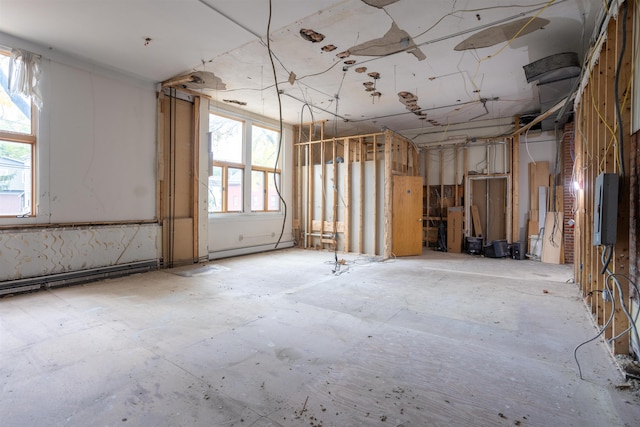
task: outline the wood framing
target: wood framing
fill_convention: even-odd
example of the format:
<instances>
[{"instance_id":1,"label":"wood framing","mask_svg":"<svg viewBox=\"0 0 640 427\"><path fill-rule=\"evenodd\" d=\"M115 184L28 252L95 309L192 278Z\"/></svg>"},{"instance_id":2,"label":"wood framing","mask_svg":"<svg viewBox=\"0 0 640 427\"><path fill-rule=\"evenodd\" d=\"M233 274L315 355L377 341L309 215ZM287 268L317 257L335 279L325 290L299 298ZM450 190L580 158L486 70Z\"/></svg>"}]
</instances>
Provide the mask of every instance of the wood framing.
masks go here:
<instances>
[{"instance_id":1,"label":"wood framing","mask_svg":"<svg viewBox=\"0 0 640 427\"><path fill-rule=\"evenodd\" d=\"M629 7L626 22L626 32L623 31L623 14L619 11L616 19L610 19L603 33L603 42L595 44L596 48L603 47L598 51L589 52L590 62L594 64L584 81L576 101L575 164L574 179L582 185L576 196L577 209L576 214L575 240L579 243L575 247L574 266L575 277L598 325L605 327L604 334L614 354L627 354L630 348L629 334L625 332L629 327L629 322L619 301L624 301L629 308L631 290L627 281L621 281L618 287L607 271L602 275L603 265L602 258L604 247L592 245L594 216L595 182L600 172L619 174L621 191L618 204L617 238L608 268L611 274L629 275L629 219L631 211L630 200L630 151L631 136L629 131L630 113L630 81L632 77L632 32L635 3L627 1L622 7ZM604 301L600 294L609 288L616 303L614 311L610 301ZM627 48L622 52L622 39L626 39ZM616 111L616 103L620 106L620 123ZM616 74L619 82L617 94L615 90ZM622 129L622 139L619 138L619 129Z\"/></svg>"},{"instance_id":2,"label":"wood framing","mask_svg":"<svg viewBox=\"0 0 640 427\"><path fill-rule=\"evenodd\" d=\"M294 132L298 140L294 145L294 204L294 226L300 247L357 252L392 257L391 247L392 185L393 176L419 176L418 150L411 141L390 131L381 133L305 141L300 127L295 127Z\"/></svg>"}]
</instances>

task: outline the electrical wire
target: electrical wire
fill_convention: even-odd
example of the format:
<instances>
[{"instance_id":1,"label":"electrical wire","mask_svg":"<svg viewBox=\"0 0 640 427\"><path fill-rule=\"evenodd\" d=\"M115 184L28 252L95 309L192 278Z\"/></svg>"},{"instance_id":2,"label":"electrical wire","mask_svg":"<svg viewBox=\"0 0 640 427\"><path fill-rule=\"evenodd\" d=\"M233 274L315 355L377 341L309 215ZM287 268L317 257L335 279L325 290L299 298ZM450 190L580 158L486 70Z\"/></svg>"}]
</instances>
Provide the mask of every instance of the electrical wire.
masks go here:
<instances>
[{"instance_id":1,"label":"electrical wire","mask_svg":"<svg viewBox=\"0 0 640 427\"><path fill-rule=\"evenodd\" d=\"M272 0L269 0L269 11L267 29L267 42L266 46L268 51L270 62L272 67L277 95L279 111L279 136L277 153L273 171L274 179L274 185L279 198L283 206L284 212L281 231L277 241L274 248L277 249L283 236L286 224L287 216L287 205L281 193L280 184L276 178L282 148L283 132L283 124L282 101L277 79L277 74L274 61L274 56L270 44L270 35L272 16Z\"/></svg>"},{"instance_id":2,"label":"electrical wire","mask_svg":"<svg viewBox=\"0 0 640 427\"><path fill-rule=\"evenodd\" d=\"M630 323L629 327L612 338L608 339L609 344L610 343L620 338L629 331L633 331L637 345L640 345L640 335L636 326L640 313L639 309L634 318L630 313L624 300L625 294L617 277L621 277L628 281L630 285L634 288L636 297L640 297L640 292L637 284L625 275L614 273L608 268L612 260L614 251L613 244L609 244L605 246L601 256L602 267L599 274L603 275L606 274L605 284L605 288L601 290L595 290L586 295L589 296L596 292L600 292L606 301L610 300L612 305L611 312L607 321L602 327L596 336L579 344L574 350L574 358L578 368L580 379L584 379L582 375L582 370L577 355L578 349L587 344L599 338L608 328L613 320L616 310L616 304L613 292L610 285L610 281L614 284L618 294L621 308Z\"/></svg>"},{"instance_id":3,"label":"electrical wire","mask_svg":"<svg viewBox=\"0 0 640 427\"><path fill-rule=\"evenodd\" d=\"M614 78L614 105L617 119L618 131L618 142L617 146L618 154L618 159L620 170L620 187L619 196L621 200L623 192L625 173L623 143L624 133L619 94L619 81L622 63L626 49L626 32L628 9L628 3L626 0L622 5L622 41Z\"/></svg>"}]
</instances>

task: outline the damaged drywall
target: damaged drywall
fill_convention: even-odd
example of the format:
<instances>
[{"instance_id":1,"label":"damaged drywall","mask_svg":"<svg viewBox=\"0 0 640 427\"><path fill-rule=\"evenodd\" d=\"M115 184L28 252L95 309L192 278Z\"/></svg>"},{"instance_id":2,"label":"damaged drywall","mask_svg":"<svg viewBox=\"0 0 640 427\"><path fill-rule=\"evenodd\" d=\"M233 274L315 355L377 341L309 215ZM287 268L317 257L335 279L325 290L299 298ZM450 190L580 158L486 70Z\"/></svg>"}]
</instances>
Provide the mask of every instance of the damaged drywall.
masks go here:
<instances>
[{"instance_id":1,"label":"damaged drywall","mask_svg":"<svg viewBox=\"0 0 640 427\"><path fill-rule=\"evenodd\" d=\"M158 243L159 229L158 224L149 224L136 224L97 226L76 226L36 229L10 230L0 231L0 282L5 281L64 273L142 261L155 260L160 256Z\"/></svg>"},{"instance_id":2,"label":"damaged drywall","mask_svg":"<svg viewBox=\"0 0 640 427\"><path fill-rule=\"evenodd\" d=\"M417 47L412 38L407 32L399 28L394 21L391 27L383 37L371 40L361 44L349 48L348 51L351 55L368 56L385 56L404 51L412 54L420 61L426 59L424 53Z\"/></svg>"},{"instance_id":3,"label":"damaged drywall","mask_svg":"<svg viewBox=\"0 0 640 427\"><path fill-rule=\"evenodd\" d=\"M301 29L300 32L301 37L310 42L315 43L323 41L326 37L324 35L311 29Z\"/></svg>"},{"instance_id":4,"label":"damaged drywall","mask_svg":"<svg viewBox=\"0 0 640 427\"><path fill-rule=\"evenodd\" d=\"M506 42L533 32L540 29L549 24L550 21L542 18L534 17L536 18L524 18L485 29L474 34L455 46L454 50L459 51L489 47L501 43Z\"/></svg>"},{"instance_id":5,"label":"damaged drywall","mask_svg":"<svg viewBox=\"0 0 640 427\"><path fill-rule=\"evenodd\" d=\"M391 4L398 2L400 0L361 0L367 5L381 9Z\"/></svg>"}]
</instances>

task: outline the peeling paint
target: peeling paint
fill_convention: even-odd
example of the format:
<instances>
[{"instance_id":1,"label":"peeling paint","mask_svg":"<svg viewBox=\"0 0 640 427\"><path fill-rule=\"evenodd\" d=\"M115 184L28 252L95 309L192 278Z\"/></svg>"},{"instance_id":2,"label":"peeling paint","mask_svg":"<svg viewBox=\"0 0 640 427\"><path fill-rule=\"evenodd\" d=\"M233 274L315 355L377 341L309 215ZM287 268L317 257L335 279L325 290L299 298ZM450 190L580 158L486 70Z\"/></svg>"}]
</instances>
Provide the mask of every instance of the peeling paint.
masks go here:
<instances>
[{"instance_id":1,"label":"peeling paint","mask_svg":"<svg viewBox=\"0 0 640 427\"><path fill-rule=\"evenodd\" d=\"M242 106L246 106L247 104L246 102L237 100L227 99L223 99L223 102L230 103L230 104L234 104Z\"/></svg>"},{"instance_id":2,"label":"peeling paint","mask_svg":"<svg viewBox=\"0 0 640 427\"><path fill-rule=\"evenodd\" d=\"M220 90L226 90L226 84L217 76L213 72L205 71L197 71L188 75L192 78L192 80L181 85L182 87L195 90L203 89Z\"/></svg>"},{"instance_id":3,"label":"peeling paint","mask_svg":"<svg viewBox=\"0 0 640 427\"><path fill-rule=\"evenodd\" d=\"M455 46L454 50L459 51L489 47L494 45L512 40L541 29L551 21L537 17L532 19L528 18L524 18L503 24L494 26L475 33Z\"/></svg>"},{"instance_id":4,"label":"peeling paint","mask_svg":"<svg viewBox=\"0 0 640 427\"><path fill-rule=\"evenodd\" d=\"M367 5L381 9L391 4L398 2L400 0L361 0Z\"/></svg>"},{"instance_id":5,"label":"peeling paint","mask_svg":"<svg viewBox=\"0 0 640 427\"><path fill-rule=\"evenodd\" d=\"M315 43L323 41L325 37L324 35L315 31L311 29L300 29L300 34L305 40L310 41L313 43Z\"/></svg>"},{"instance_id":6,"label":"peeling paint","mask_svg":"<svg viewBox=\"0 0 640 427\"><path fill-rule=\"evenodd\" d=\"M367 75L375 80L376 80L380 78L380 73L376 72L371 72Z\"/></svg>"},{"instance_id":7,"label":"peeling paint","mask_svg":"<svg viewBox=\"0 0 640 427\"><path fill-rule=\"evenodd\" d=\"M336 57L343 59L348 57L352 54L348 51L349 50L341 52L337 54L336 53Z\"/></svg>"},{"instance_id":8,"label":"peeling paint","mask_svg":"<svg viewBox=\"0 0 640 427\"><path fill-rule=\"evenodd\" d=\"M368 67L357 67L359 68L355 68L355 72L360 73L362 73L366 72L367 68Z\"/></svg>"},{"instance_id":9,"label":"peeling paint","mask_svg":"<svg viewBox=\"0 0 640 427\"><path fill-rule=\"evenodd\" d=\"M404 105L406 109L413 113L417 116L422 119L426 118L426 113L422 111L420 106L418 104L418 97L412 93L407 91L402 91L398 93L399 101Z\"/></svg>"},{"instance_id":10,"label":"peeling paint","mask_svg":"<svg viewBox=\"0 0 640 427\"><path fill-rule=\"evenodd\" d=\"M321 50L325 52L330 52L335 50L338 48L335 45L331 44L330 44L322 47Z\"/></svg>"},{"instance_id":11,"label":"peeling paint","mask_svg":"<svg viewBox=\"0 0 640 427\"><path fill-rule=\"evenodd\" d=\"M353 65L357 62L354 60L347 60L343 62L345 63L343 64L349 65Z\"/></svg>"},{"instance_id":12,"label":"peeling paint","mask_svg":"<svg viewBox=\"0 0 640 427\"><path fill-rule=\"evenodd\" d=\"M367 56L385 56L404 51L413 54L420 61L426 59L424 53L418 48L409 34L405 31L400 29L394 21L391 27L383 37L371 40L347 49L352 55Z\"/></svg>"}]
</instances>

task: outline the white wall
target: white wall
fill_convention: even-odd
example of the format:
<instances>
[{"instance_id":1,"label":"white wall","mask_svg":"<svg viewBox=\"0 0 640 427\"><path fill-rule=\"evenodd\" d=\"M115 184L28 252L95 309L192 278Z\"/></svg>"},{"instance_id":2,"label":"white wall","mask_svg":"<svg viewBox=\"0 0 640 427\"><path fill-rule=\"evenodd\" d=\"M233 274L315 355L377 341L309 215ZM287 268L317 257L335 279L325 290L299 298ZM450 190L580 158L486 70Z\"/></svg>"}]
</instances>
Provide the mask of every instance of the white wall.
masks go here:
<instances>
[{"instance_id":1,"label":"white wall","mask_svg":"<svg viewBox=\"0 0 640 427\"><path fill-rule=\"evenodd\" d=\"M43 107L38 116L37 149L35 162L36 180L36 216L31 218L0 218L0 281L107 266L135 261L157 260L159 256L158 227L154 224L156 205L156 109L155 84L72 58L0 33L0 45L25 49L42 55L43 79L42 83Z\"/></svg>"},{"instance_id":2,"label":"white wall","mask_svg":"<svg viewBox=\"0 0 640 427\"><path fill-rule=\"evenodd\" d=\"M530 210L528 188L529 190L528 168L528 164L532 162L544 161L548 161L550 173L553 173L555 167L556 149L556 141L553 131L530 131L529 133L520 135L520 164L519 183L520 193L518 218L519 216L519 235L518 240L526 242L528 238L526 235L528 216L528 211Z\"/></svg>"}]
</instances>

